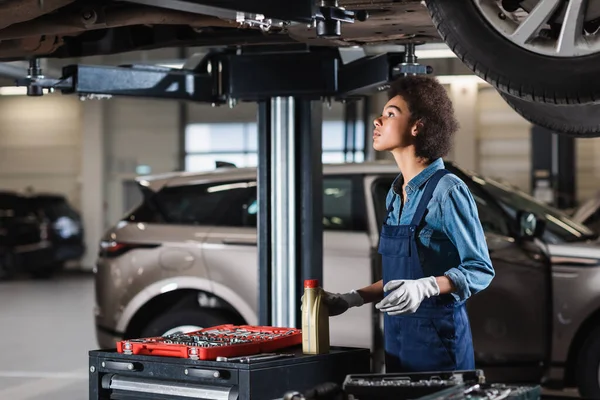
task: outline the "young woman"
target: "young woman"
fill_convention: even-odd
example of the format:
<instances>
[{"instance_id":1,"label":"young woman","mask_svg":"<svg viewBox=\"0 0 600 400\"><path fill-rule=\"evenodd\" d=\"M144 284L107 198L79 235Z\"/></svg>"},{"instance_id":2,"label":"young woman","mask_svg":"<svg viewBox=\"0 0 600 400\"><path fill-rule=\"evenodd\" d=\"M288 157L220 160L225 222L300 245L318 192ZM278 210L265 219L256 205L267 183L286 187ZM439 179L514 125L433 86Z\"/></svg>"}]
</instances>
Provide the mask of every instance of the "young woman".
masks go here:
<instances>
[{"instance_id":1,"label":"young woman","mask_svg":"<svg viewBox=\"0 0 600 400\"><path fill-rule=\"evenodd\" d=\"M331 315L338 315L350 308L377 301L376 308L384 313L386 364L386 372L406 372L474 369L474 354L470 327L465 302L470 296L486 288L494 276L483 231L473 197L464 182L444 169L442 157L448 153L458 126L451 101L442 85L432 78L421 76L401 78L392 85L389 98L381 116L374 120L373 145L375 150L391 152L400 170L387 196L387 215L382 228L379 249L383 263L383 279L367 287L344 294L325 293Z\"/></svg>"}]
</instances>

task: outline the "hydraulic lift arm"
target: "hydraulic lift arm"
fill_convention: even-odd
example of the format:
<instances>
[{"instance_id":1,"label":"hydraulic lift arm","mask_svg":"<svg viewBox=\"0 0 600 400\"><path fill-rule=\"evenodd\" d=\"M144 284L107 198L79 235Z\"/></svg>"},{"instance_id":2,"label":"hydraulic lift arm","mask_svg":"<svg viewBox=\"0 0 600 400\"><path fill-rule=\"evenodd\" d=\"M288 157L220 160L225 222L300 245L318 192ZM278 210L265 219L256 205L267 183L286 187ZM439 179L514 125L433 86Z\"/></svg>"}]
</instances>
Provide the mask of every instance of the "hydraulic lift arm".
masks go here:
<instances>
[{"instance_id":1,"label":"hydraulic lift arm","mask_svg":"<svg viewBox=\"0 0 600 400\"><path fill-rule=\"evenodd\" d=\"M278 96L290 96L317 99L324 97L343 99L369 95L388 88L389 82L400 76L414 74L427 74L432 72L431 68L417 64L414 54L414 46L408 45L403 53L390 53L362 58L347 64L342 63L337 49L285 47L277 50L272 48L250 51L246 49L212 52L206 55L194 69L176 69L146 65L106 66L70 65L63 67L61 79L48 79L43 76L37 60L32 60L28 77L16 80L17 86L26 86L30 96L43 95L44 89L51 91L60 90L63 94L127 96L194 101L216 105L246 101L259 101Z\"/></svg>"}]
</instances>

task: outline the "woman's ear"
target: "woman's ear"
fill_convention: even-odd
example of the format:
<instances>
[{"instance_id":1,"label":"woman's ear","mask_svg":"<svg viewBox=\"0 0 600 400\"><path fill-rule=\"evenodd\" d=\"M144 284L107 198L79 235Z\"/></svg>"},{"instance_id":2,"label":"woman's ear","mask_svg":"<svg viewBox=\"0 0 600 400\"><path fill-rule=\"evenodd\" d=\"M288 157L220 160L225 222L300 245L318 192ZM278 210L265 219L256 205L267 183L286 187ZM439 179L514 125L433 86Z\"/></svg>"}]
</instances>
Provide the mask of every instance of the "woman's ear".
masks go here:
<instances>
[{"instance_id":1,"label":"woman's ear","mask_svg":"<svg viewBox=\"0 0 600 400\"><path fill-rule=\"evenodd\" d=\"M413 136L417 136L420 131L422 130L423 126L423 124L421 120L417 120L413 125L411 129L411 135Z\"/></svg>"}]
</instances>

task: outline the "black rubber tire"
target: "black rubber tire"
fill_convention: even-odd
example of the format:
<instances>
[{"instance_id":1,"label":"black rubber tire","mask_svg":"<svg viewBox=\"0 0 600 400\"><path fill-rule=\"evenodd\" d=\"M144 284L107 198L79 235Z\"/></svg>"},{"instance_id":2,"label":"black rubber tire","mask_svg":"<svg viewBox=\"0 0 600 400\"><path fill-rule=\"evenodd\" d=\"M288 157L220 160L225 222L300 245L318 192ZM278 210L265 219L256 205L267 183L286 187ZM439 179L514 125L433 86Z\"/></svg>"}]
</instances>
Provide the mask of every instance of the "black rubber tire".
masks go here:
<instances>
[{"instance_id":1,"label":"black rubber tire","mask_svg":"<svg viewBox=\"0 0 600 400\"><path fill-rule=\"evenodd\" d=\"M584 344L580 350L577 360L575 375L580 396L583 398L594 399L600 398L600 379L599 375L600 367L600 325L592 330L585 340Z\"/></svg>"},{"instance_id":2,"label":"black rubber tire","mask_svg":"<svg viewBox=\"0 0 600 400\"><path fill-rule=\"evenodd\" d=\"M581 138L588 137L596 137L600 136L600 103L581 104L571 105L561 105L531 102L499 91L504 100L519 114L529 121L537 125L558 133Z\"/></svg>"},{"instance_id":3,"label":"black rubber tire","mask_svg":"<svg viewBox=\"0 0 600 400\"><path fill-rule=\"evenodd\" d=\"M142 337L148 337L161 336L166 332L178 326L191 325L196 325L202 328L210 327L225 324L240 324L243 322L232 313L219 309L206 309L199 308L195 309L183 309L175 311L168 311L151 321L147 326L142 329Z\"/></svg>"},{"instance_id":4,"label":"black rubber tire","mask_svg":"<svg viewBox=\"0 0 600 400\"><path fill-rule=\"evenodd\" d=\"M567 104L586 104L600 99L600 53L584 57L564 58L545 56L528 51L514 44L497 32L479 12L472 0L425 0L434 23L442 38L463 63L479 76L500 90L523 99L546 103Z\"/></svg>"},{"instance_id":5,"label":"black rubber tire","mask_svg":"<svg viewBox=\"0 0 600 400\"><path fill-rule=\"evenodd\" d=\"M42 280L51 279L54 275L55 271L51 268L46 268L44 269L40 269L31 271L30 273L33 279L37 279Z\"/></svg>"},{"instance_id":6,"label":"black rubber tire","mask_svg":"<svg viewBox=\"0 0 600 400\"><path fill-rule=\"evenodd\" d=\"M0 250L0 280L6 280L14 278L16 268L15 265L15 258L13 253L9 250L4 250Z\"/></svg>"},{"instance_id":7,"label":"black rubber tire","mask_svg":"<svg viewBox=\"0 0 600 400\"><path fill-rule=\"evenodd\" d=\"M64 263L54 263L54 264L43 266L38 268L31 271L31 276L35 279L49 279L56 275L60 271L64 268Z\"/></svg>"}]
</instances>

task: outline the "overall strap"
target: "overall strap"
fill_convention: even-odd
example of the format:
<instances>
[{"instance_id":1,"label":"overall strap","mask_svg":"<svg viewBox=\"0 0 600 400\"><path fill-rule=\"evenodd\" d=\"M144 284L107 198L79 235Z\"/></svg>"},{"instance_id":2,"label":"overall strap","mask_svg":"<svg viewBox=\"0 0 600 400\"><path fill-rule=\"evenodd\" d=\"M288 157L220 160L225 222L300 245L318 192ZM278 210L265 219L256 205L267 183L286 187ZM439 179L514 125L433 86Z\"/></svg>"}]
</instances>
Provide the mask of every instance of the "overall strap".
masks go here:
<instances>
[{"instance_id":1,"label":"overall strap","mask_svg":"<svg viewBox=\"0 0 600 400\"><path fill-rule=\"evenodd\" d=\"M426 184L424 192L412 219L411 225L418 226L423 218L428 205L433 195L433 193L439 182L443 176L450 172L442 168L441 170L436 171Z\"/></svg>"}]
</instances>

